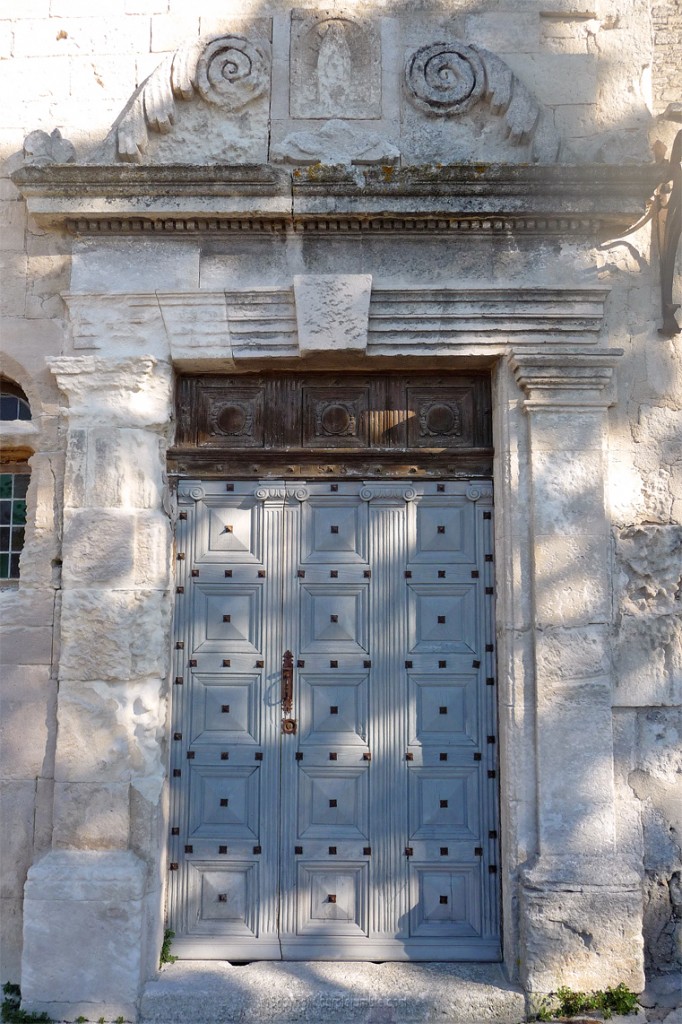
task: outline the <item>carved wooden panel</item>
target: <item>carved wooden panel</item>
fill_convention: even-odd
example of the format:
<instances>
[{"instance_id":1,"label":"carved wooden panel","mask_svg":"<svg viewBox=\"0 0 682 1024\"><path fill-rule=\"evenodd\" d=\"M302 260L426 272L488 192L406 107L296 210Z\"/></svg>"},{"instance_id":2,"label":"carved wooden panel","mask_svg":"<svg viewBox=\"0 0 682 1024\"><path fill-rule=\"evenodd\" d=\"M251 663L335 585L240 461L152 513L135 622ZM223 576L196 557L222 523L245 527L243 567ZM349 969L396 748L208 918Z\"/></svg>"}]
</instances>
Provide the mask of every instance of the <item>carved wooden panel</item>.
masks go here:
<instances>
[{"instance_id":1,"label":"carved wooden panel","mask_svg":"<svg viewBox=\"0 0 682 1024\"><path fill-rule=\"evenodd\" d=\"M399 373L394 374L308 373L280 372L219 377L199 376L179 378L177 395L177 443L170 453L170 469L181 474L199 469L204 474L226 472L226 457L233 472L248 476L262 475L269 468L284 476L301 475L418 475L423 472L452 474L465 469L483 475L490 475L491 433L489 374L485 373L449 374ZM329 464L320 463L323 451Z\"/></svg>"}]
</instances>

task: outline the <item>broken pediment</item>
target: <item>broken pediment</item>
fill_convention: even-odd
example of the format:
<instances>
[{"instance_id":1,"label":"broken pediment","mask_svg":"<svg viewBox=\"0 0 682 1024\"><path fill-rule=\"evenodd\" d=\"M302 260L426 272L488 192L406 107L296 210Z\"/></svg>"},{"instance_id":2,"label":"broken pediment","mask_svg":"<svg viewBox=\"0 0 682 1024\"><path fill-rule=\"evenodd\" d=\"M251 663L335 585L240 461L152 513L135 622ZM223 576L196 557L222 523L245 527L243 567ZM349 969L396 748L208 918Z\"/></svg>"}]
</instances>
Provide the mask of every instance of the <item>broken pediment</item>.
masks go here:
<instances>
[{"instance_id":1,"label":"broken pediment","mask_svg":"<svg viewBox=\"0 0 682 1024\"><path fill-rule=\"evenodd\" d=\"M555 163L560 146L551 113L500 57L473 42L454 38L420 44L407 39L388 47L381 17L370 18L346 12L295 10L290 11L287 33L273 33L272 19L266 17L234 23L234 30L193 41L166 58L133 95L102 146L88 158L87 163L197 164L253 164L258 163L366 165L370 164Z\"/></svg>"}]
</instances>

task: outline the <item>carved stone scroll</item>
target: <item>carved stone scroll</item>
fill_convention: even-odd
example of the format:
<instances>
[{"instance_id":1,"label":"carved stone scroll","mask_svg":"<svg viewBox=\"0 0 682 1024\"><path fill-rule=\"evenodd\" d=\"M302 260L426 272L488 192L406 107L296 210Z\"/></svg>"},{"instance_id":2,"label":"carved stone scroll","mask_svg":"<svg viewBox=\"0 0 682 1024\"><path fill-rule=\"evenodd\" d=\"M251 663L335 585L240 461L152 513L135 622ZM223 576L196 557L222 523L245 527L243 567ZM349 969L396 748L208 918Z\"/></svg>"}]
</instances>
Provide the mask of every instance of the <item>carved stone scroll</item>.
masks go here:
<instances>
[{"instance_id":1,"label":"carved stone scroll","mask_svg":"<svg viewBox=\"0 0 682 1024\"><path fill-rule=\"evenodd\" d=\"M143 85L117 126L117 154L120 160L138 163L149 142L149 132L169 133L175 120L175 100L190 100L197 92L207 102L221 106L227 112L236 113L268 91L270 79L270 58L264 46L237 34L205 38L181 48L159 65Z\"/></svg>"},{"instance_id":2,"label":"carved stone scroll","mask_svg":"<svg viewBox=\"0 0 682 1024\"><path fill-rule=\"evenodd\" d=\"M538 138L533 157L549 161L556 159L559 139L543 118L540 106L527 88L498 56L485 49L455 39L421 47L408 57L405 68L406 95L411 103L420 110L430 115L450 117L465 114L483 99L489 102L491 113L504 116L506 133L513 144L520 145Z\"/></svg>"}]
</instances>

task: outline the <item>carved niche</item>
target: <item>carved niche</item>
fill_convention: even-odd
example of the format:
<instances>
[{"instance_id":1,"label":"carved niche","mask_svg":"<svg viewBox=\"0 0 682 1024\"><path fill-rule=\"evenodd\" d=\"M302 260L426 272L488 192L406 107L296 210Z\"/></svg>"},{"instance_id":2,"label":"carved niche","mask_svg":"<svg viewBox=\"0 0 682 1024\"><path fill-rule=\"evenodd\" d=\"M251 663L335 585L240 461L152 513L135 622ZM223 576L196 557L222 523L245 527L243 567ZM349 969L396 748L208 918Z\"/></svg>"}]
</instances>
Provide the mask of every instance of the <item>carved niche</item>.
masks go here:
<instances>
[{"instance_id":1,"label":"carved niche","mask_svg":"<svg viewBox=\"0 0 682 1024\"><path fill-rule=\"evenodd\" d=\"M343 12L292 10L291 27L290 74L290 115L294 118L317 119L341 118L346 119L375 119L381 117L381 49L378 23L370 20L351 17Z\"/></svg>"}]
</instances>

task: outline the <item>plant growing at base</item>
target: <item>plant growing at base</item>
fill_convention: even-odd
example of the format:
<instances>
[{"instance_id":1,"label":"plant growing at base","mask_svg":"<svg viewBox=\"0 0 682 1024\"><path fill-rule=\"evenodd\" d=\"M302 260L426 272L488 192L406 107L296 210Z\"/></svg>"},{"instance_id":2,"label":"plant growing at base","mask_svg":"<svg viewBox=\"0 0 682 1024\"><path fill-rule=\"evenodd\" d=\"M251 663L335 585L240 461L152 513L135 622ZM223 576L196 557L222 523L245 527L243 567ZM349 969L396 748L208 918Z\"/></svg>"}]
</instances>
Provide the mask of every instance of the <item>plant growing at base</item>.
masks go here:
<instances>
[{"instance_id":1,"label":"plant growing at base","mask_svg":"<svg viewBox=\"0 0 682 1024\"><path fill-rule=\"evenodd\" d=\"M161 947L159 965L161 966L168 963L173 963L179 958L176 956L171 954L171 948L172 940L175 936L175 932L167 928L164 933L164 939Z\"/></svg>"},{"instance_id":2,"label":"plant growing at base","mask_svg":"<svg viewBox=\"0 0 682 1024\"><path fill-rule=\"evenodd\" d=\"M20 986L8 982L3 985L3 993L5 997L2 1003L1 1012L2 1021L6 1024L51 1024L51 1019L47 1013L32 1013L24 1011L20 1008L21 996Z\"/></svg>"},{"instance_id":3,"label":"plant growing at base","mask_svg":"<svg viewBox=\"0 0 682 1024\"><path fill-rule=\"evenodd\" d=\"M590 1011L598 1011L607 1021L615 1013L619 1015L627 1015L637 1010L637 995L628 989L624 984L620 983L614 988L610 987L590 993L576 992L565 986L559 988L556 993L543 1001L536 1014L536 1019L540 1021L550 1021L558 1017L571 1017Z\"/></svg>"}]
</instances>

